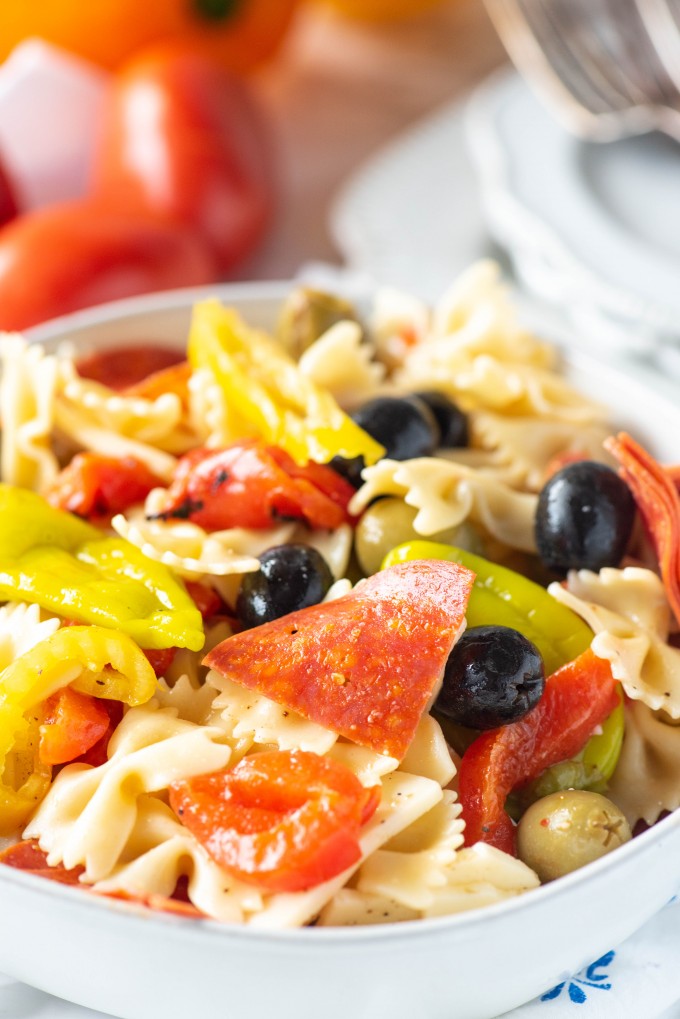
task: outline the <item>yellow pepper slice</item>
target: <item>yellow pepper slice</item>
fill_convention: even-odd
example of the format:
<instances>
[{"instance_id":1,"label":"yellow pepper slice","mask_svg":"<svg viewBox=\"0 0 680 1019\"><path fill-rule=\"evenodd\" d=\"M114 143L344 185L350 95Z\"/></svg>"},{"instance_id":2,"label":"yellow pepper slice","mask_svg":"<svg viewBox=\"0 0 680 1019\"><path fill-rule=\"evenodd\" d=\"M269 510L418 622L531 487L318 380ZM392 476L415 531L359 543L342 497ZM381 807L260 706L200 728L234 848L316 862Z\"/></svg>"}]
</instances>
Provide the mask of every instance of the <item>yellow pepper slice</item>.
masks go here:
<instances>
[{"instance_id":1,"label":"yellow pepper slice","mask_svg":"<svg viewBox=\"0 0 680 1019\"><path fill-rule=\"evenodd\" d=\"M154 671L145 655L131 638L120 632L95 626L79 627L62 628L15 660L0 675L0 835L12 834L25 822L49 788L52 769L40 763L38 753L40 716L34 709L62 687L71 685L78 691L102 698L115 699L132 706L147 702L153 695L157 685Z\"/></svg>"},{"instance_id":2,"label":"yellow pepper slice","mask_svg":"<svg viewBox=\"0 0 680 1019\"><path fill-rule=\"evenodd\" d=\"M175 646L198 650L204 645L204 633L200 613L180 581L176 580L165 565L152 561L130 543L120 538L104 537L99 530L69 513L53 507L35 493L0 483L0 599L18 599L34 603L61 616L118 629L132 637L141 647L155 649Z\"/></svg>"},{"instance_id":3,"label":"yellow pepper slice","mask_svg":"<svg viewBox=\"0 0 680 1019\"><path fill-rule=\"evenodd\" d=\"M335 455L350 459L360 456L370 465L384 455L385 449L342 411L330 393L317 385L303 373L277 342L264 333L247 326L233 309L226 308L215 299L195 305L188 343L188 358L193 369L208 368L223 392L229 420L240 436L256 435L287 451L297 464L304 465L310 460L327 464Z\"/></svg>"}]
</instances>

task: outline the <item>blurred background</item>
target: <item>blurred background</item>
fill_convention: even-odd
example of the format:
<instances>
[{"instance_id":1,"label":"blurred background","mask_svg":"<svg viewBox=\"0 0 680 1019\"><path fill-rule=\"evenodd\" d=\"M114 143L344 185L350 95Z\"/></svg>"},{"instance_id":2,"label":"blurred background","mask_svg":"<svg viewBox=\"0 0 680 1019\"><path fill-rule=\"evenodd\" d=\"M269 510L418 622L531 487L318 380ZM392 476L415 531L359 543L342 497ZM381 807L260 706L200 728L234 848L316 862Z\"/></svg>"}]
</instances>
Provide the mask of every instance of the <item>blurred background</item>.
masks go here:
<instances>
[{"instance_id":1,"label":"blurred background","mask_svg":"<svg viewBox=\"0 0 680 1019\"><path fill-rule=\"evenodd\" d=\"M348 257L331 222L337 197L370 158L438 108L462 99L507 57L480 0L159 0L147 3L142 17L134 0L105 0L84 10L79 3L47 0L39 11L7 3L0 10L0 220L0 328L22 328L85 305L131 293L223 279L290 278L311 260L339 264ZM412 196L403 196L408 208L387 206L398 248L400 217L417 213ZM455 199L457 140L442 161ZM438 217L437 232L456 230ZM429 171L425 153L422 184Z\"/></svg>"},{"instance_id":2,"label":"blurred background","mask_svg":"<svg viewBox=\"0 0 680 1019\"><path fill-rule=\"evenodd\" d=\"M284 0L146 0L141 14L137 0L104 0L83 7L78 0L45 0L38 8L0 4L0 329L24 329L79 308L138 293L230 280L307 278L337 286L348 274L370 284L392 284L434 301L466 265L489 254L499 258L522 292L571 327L572 339L676 392L680 373L680 175L680 8L676 0Z\"/></svg>"}]
</instances>

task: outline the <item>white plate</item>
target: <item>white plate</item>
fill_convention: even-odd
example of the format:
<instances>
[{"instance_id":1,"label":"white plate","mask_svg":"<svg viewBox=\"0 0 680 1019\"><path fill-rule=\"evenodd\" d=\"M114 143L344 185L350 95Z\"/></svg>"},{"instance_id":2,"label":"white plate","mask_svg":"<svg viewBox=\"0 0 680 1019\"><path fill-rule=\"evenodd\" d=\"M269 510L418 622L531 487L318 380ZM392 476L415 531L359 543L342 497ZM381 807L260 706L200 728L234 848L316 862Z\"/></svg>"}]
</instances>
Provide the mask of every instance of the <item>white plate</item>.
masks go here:
<instances>
[{"instance_id":1,"label":"white plate","mask_svg":"<svg viewBox=\"0 0 680 1019\"><path fill-rule=\"evenodd\" d=\"M581 140L567 132L540 102L519 75L497 75L477 93L468 114L469 136L482 187L487 221L494 236L511 252L521 278L544 298L552 293L564 305L597 308L632 333L629 342L636 345L680 338L680 145L663 135L649 134L606 144Z\"/></svg>"},{"instance_id":2,"label":"white plate","mask_svg":"<svg viewBox=\"0 0 680 1019\"><path fill-rule=\"evenodd\" d=\"M444 107L382 149L350 178L336 196L330 212L330 228L336 244L350 269L366 273L379 283L400 287L433 302L470 263L489 253L489 239L484 220L476 175L464 138L464 102Z\"/></svg>"},{"instance_id":3,"label":"white plate","mask_svg":"<svg viewBox=\"0 0 680 1019\"><path fill-rule=\"evenodd\" d=\"M346 1019L348 1007L355 1019L453 1019L487 1019L532 998L628 937L671 898L679 884L680 810L613 854L563 879L511 901L457 916L370 928L330 928L267 932L153 913L0 867L0 970L57 996L128 1019L183 1019L192 1015L207 1019L243 1014L255 1019ZM179 294L140 298L78 314L33 331L52 344L66 338L85 345L155 338L183 341L192 300L203 292L190 291ZM616 422L652 445L662 458L675 459L680 413L674 405L616 371L579 355L572 357L565 373L590 395L606 393ZM282 284L223 287L218 293L264 326L273 320L283 291Z\"/></svg>"},{"instance_id":4,"label":"white plate","mask_svg":"<svg viewBox=\"0 0 680 1019\"><path fill-rule=\"evenodd\" d=\"M358 270L378 282L403 287L431 300L437 298L462 268L489 252L494 240L509 252L522 287L560 322L567 313L574 326L572 342L616 362L677 398L680 363L680 146L666 138L648 136L604 147L575 140L544 110L517 74L504 72L493 76L470 100L446 106L378 152L351 177L337 195L330 214L331 232L350 269Z\"/></svg>"}]
</instances>

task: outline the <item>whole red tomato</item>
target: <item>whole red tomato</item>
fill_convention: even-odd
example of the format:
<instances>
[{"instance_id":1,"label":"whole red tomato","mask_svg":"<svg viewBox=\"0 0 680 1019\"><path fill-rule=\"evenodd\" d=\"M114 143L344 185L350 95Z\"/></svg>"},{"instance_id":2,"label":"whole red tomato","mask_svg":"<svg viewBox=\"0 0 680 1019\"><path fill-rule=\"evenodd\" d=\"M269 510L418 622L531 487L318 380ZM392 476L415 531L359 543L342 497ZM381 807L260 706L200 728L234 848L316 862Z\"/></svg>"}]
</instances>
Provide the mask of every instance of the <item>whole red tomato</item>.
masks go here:
<instances>
[{"instance_id":1,"label":"whole red tomato","mask_svg":"<svg viewBox=\"0 0 680 1019\"><path fill-rule=\"evenodd\" d=\"M212 282L218 275L212 255L200 239L182 227L142 213L121 213L89 199L49 206L22 216L5 226L0 232L0 329L20 330L48 319L88 306L141 293Z\"/></svg>"},{"instance_id":2,"label":"whole red tomato","mask_svg":"<svg viewBox=\"0 0 680 1019\"><path fill-rule=\"evenodd\" d=\"M13 185L5 168L0 162L0 227L14 218L19 214L19 208Z\"/></svg>"},{"instance_id":3,"label":"whole red tomato","mask_svg":"<svg viewBox=\"0 0 680 1019\"><path fill-rule=\"evenodd\" d=\"M254 249L271 220L274 204L273 161L268 127L246 84L229 75L207 58L185 51L166 47L149 52L133 61L116 77L101 128L101 136L93 179L93 192L109 204L139 205L180 222L204 238L211 247L221 270L225 273Z\"/></svg>"}]
</instances>

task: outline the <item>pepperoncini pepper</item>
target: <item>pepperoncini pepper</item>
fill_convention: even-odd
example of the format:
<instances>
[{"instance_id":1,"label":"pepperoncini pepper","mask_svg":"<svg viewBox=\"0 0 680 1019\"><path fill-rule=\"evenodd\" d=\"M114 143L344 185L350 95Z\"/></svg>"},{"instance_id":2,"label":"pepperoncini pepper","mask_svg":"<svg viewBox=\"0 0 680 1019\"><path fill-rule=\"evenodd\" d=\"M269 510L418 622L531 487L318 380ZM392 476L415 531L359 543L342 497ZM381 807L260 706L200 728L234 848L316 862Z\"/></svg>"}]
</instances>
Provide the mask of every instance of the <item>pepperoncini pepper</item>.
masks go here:
<instances>
[{"instance_id":1,"label":"pepperoncini pepper","mask_svg":"<svg viewBox=\"0 0 680 1019\"><path fill-rule=\"evenodd\" d=\"M342 411L331 394L308 378L277 342L264 333L248 327L235 312L212 300L199 303L194 309L188 344L188 359L194 369L209 369L224 395L228 425L235 436L261 436L268 443L283 448L300 466L312 461L327 463L336 455L349 459L362 456L366 464L372 464L384 454L384 448Z\"/></svg>"},{"instance_id":2,"label":"pepperoncini pepper","mask_svg":"<svg viewBox=\"0 0 680 1019\"><path fill-rule=\"evenodd\" d=\"M79 692L114 700L133 706L144 703L152 697L156 688L155 673L143 652L131 638L122 633L96 626L62 628L13 661L0 675L0 831L0 835L12 834L25 822L49 788L52 768L41 763L39 757L39 732L40 714L35 709L51 695L69 685Z\"/></svg>"},{"instance_id":3,"label":"pepperoncini pepper","mask_svg":"<svg viewBox=\"0 0 680 1019\"><path fill-rule=\"evenodd\" d=\"M0 487L0 598L30 601L56 614L84 622L115 628L132 637L142 648L157 649L177 646L199 651L205 641L200 613L182 585L163 564L155 563L124 539L104 537L99 530L70 514L52 507L38 495L3 483Z\"/></svg>"}]
</instances>

